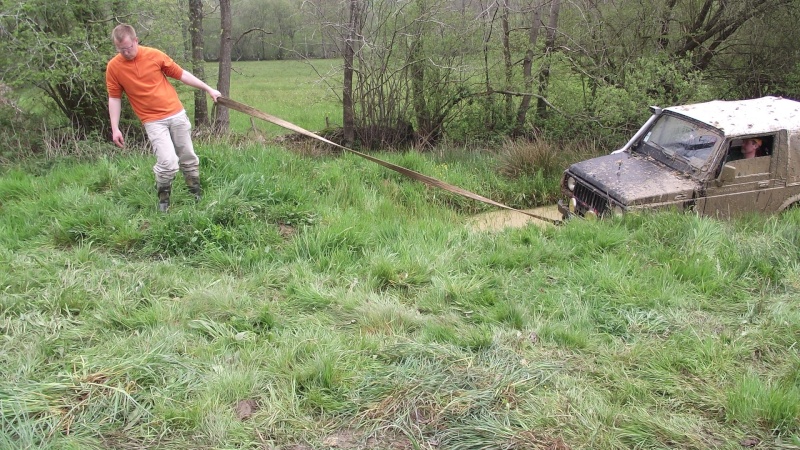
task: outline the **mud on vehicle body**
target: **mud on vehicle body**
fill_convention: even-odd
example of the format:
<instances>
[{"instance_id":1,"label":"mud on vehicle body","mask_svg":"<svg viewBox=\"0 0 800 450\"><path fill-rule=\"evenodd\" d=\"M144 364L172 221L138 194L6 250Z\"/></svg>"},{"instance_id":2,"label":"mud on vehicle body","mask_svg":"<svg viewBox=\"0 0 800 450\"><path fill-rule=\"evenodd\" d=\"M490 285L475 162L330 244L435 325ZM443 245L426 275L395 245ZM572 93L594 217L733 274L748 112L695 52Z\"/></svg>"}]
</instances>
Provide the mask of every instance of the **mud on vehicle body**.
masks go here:
<instances>
[{"instance_id":1,"label":"mud on vehicle body","mask_svg":"<svg viewBox=\"0 0 800 450\"><path fill-rule=\"evenodd\" d=\"M560 187L566 199L559 202L559 210L565 218L576 216L606 216L639 209L671 208L679 210L690 210L702 215L726 218L753 212L779 212L800 202L800 102L776 97L765 97L756 99L736 101L717 101L665 108L652 107L653 114L626 145L610 154L573 164L564 173ZM740 159L743 140L757 138L762 142L759 154L752 158Z\"/></svg>"}]
</instances>

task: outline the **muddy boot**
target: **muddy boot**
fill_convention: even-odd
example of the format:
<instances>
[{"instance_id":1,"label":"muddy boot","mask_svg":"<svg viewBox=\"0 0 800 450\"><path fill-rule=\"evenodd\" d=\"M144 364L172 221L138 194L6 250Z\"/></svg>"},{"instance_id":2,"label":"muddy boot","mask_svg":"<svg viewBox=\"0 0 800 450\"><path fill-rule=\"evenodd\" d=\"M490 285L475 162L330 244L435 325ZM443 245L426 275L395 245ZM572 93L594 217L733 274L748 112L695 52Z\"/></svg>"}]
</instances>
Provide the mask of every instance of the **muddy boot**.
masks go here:
<instances>
[{"instance_id":1,"label":"muddy boot","mask_svg":"<svg viewBox=\"0 0 800 450\"><path fill-rule=\"evenodd\" d=\"M186 176L185 179L187 187L189 191L194 197L196 202L199 202L202 198L202 190L199 177L193 176Z\"/></svg>"},{"instance_id":2,"label":"muddy boot","mask_svg":"<svg viewBox=\"0 0 800 450\"><path fill-rule=\"evenodd\" d=\"M167 184L157 184L157 192L159 201L158 208L160 212L167 212L170 204L171 185Z\"/></svg>"}]
</instances>

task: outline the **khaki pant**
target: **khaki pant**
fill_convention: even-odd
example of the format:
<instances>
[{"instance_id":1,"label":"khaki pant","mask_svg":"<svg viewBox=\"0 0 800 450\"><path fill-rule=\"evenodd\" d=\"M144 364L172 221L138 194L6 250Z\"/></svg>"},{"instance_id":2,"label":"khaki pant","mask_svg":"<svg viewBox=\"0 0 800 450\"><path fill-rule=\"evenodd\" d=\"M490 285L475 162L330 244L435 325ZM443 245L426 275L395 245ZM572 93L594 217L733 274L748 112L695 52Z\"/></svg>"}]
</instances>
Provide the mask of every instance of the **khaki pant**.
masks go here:
<instances>
[{"instance_id":1,"label":"khaki pant","mask_svg":"<svg viewBox=\"0 0 800 450\"><path fill-rule=\"evenodd\" d=\"M145 123L144 126L157 160L153 168L157 184L171 184L179 168L185 177L199 177L199 159L194 151L191 136L191 126L187 113L183 111L179 113L161 120Z\"/></svg>"}]
</instances>

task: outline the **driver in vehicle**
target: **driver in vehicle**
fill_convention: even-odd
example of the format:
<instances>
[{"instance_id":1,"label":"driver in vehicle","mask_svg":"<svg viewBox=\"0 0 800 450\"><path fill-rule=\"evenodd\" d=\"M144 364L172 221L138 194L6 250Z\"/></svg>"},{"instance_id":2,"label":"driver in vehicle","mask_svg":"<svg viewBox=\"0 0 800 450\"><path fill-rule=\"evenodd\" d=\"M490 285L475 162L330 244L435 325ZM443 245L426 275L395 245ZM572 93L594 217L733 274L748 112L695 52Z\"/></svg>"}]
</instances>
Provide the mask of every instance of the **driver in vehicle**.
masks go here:
<instances>
[{"instance_id":1,"label":"driver in vehicle","mask_svg":"<svg viewBox=\"0 0 800 450\"><path fill-rule=\"evenodd\" d=\"M747 159L755 157L764 155L763 146L763 140L759 138L750 138L744 140L742 144L742 151L743 159Z\"/></svg>"},{"instance_id":2,"label":"driver in vehicle","mask_svg":"<svg viewBox=\"0 0 800 450\"><path fill-rule=\"evenodd\" d=\"M742 159L748 159L761 156L766 156L767 153L763 145L763 139L759 138L747 138L742 141L742 145L740 149L735 148L731 150L730 157L727 159L730 161Z\"/></svg>"}]
</instances>

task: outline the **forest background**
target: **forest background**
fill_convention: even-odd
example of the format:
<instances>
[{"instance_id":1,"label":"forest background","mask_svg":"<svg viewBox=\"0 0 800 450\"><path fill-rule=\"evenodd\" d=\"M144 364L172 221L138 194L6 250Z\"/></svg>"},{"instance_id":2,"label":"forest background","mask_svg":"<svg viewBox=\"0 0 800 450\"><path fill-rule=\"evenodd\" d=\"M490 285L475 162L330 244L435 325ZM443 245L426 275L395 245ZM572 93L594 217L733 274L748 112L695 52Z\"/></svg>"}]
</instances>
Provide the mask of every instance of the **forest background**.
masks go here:
<instances>
[{"instance_id":1,"label":"forest background","mask_svg":"<svg viewBox=\"0 0 800 450\"><path fill-rule=\"evenodd\" d=\"M458 143L499 142L506 137L545 137L556 142L583 139L608 146L619 143L648 116L648 105L664 106L714 99L735 99L770 95L800 97L800 61L797 24L800 2L789 0L645 0L636 2L537 0L512 1L426 0L376 2L353 0L297 0L149 1L73 0L60 2L5 0L0 11L0 126L19 152L39 149L42 145L20 136L42 136L40 131L66 128L80 136L108 136L104 67L113 52L108 33L118 22L131 22L139 31L141 43L165 50L187 68L229 95L231 71L239 61L301 59L310 63L340 58L341 65L323 64L319 70L320 82L343 107L329 117L329 125L341 128L341 141L366 148L432 147L444 141ZM219 107L209 119L207 100L198 92L192 113L200 127L210 124L218 133L229 130L227 110ZM219 63L216 73L206 73L205 60ZM130 132L139 130L134 119Z\"/></svg>"},{"instance_id":2,"label":"forest background","mask_svg":"<svg viewBox=\"0 0 800 450\"><path fill-rule=\"evenodd\" d=\"M204 94L178 86L195 122L205 193L199 204L178 184L169 214L156 211L150 156L142 137L123 151L110 144L103 70L114 49L108 35L118 21L136 25L142 44L161 48L231 97L370 152L380 149L382 158L519 208L550 203L559 192L559 176L569 161L607 152L625 141L655 106L776 94L798 99L798 0L541 1L235 1L3 0L0 4L0 449L133 449L234 448L286 450L744 448L800 449L800 225L800 211L722 221L684 213L632 214L599 221L570 221L558 227L487 230L473 228L469 219L487 206L429 188L348 153L325 152L258 124L212 106ZM135 142L142 126L126 111L127 143Z\"/></svg>"}]
</instances>

